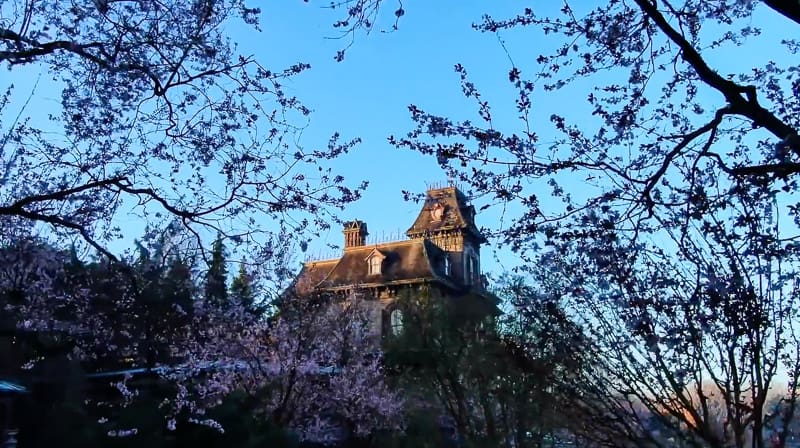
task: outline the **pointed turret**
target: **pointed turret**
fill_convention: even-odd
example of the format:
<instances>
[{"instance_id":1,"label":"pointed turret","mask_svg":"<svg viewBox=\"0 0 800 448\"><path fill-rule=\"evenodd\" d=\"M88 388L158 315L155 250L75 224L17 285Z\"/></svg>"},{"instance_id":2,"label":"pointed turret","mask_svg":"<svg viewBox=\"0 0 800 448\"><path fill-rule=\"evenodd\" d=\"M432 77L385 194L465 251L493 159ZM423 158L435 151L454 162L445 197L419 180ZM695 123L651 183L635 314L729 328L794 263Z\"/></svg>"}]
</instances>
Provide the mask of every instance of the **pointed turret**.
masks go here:
<instances>
[{"instance_id":1,"label":"pointed turret","mask_svg":"<svg viewBox=\"0 0 800 448\"><path fill-rule=\"evenodd\" d=\"M487 241L474 223L475 209L469 202L467 197L454 185L441 188L428 189L421 211L413 224L405 234L410 238L425 238L429 239L444 252L447 260L448 268L452 267L452 274L464 284L471 286L480 286L480 246Z\"/></svg>"},{"instance_id":2,"label":"pointed turret","mask_svg":"<svg viewBox=\"0 0 800 448\"><path fill-rule=\"evenodd\" d=\"M431 237L437 233L458 230L469 236L479 244L484 243L485 239L474 223L475 210L466 197L457 187L449 186L444 188L428 189L425 201L419 214L411 227L407 230L406 234L409 238L426 237Z\"/></svg>"}]
</instances>

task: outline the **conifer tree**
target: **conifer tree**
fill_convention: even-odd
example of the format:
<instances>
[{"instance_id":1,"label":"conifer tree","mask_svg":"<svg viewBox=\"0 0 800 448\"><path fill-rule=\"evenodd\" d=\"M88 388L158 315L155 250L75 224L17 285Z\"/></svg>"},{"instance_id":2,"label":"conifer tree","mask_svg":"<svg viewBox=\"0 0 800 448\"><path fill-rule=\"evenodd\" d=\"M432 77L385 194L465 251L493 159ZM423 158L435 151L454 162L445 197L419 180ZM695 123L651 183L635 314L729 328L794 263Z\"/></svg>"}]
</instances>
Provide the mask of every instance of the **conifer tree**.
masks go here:
<instances>
[{"instance_id":1,"label":"conifer tree","mask_svg":"<svg viewBox=\"0 0 800 448\"><path fill-rule=\"evenodd\" d=\"M212 247L211 258L208 271L206 276L205 291L205 297L208 302L217 306L225 306L228 300L227 281L227 273L225 247L221 237L219 234Z\"/></svg>"},{"instance_id":2,"label":"conifer tree","mask_svg":"<svg viewBox=\"0 0 800 448\"><path fill-rule=\"evenodd\" d=\"M252 280L243 263L239 267L239 272L232 282L230 289L230 293L234 301L242 306L246 309L255 313L259 311L254 302L254 294Z\"/></svg>"}]
</instances>

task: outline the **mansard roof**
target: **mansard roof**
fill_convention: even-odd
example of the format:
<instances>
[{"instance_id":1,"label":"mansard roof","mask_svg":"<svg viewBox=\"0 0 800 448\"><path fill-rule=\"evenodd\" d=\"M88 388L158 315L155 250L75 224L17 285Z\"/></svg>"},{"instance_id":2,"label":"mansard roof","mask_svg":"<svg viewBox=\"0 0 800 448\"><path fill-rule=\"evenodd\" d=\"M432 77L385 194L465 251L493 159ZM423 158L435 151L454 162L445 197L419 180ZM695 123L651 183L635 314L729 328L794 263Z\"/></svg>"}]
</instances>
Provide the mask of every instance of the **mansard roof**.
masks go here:
<instances>
[{"instance_id":1,"label":"mansard roof","mask_svg":"<svg viewBox=\"0 0 800 448\"><path fill-rule=\"evenodd\" d=\"M406 235L412 238L426 236L440 231L455 230L461 230L477 238L479 242L485 242L485 239L474 223L475 210L473 206L469 204L468 198L457 188L453 186L441 188L428 190L422 209L411 227L407 230ZM443 207L443 213L439 219L433 212L436 207Z\"/></svg>"},{"instance_id":2,"label":"mansard roof","mask_svg":"<svg viewBox=\"0 0 800 448\"><path fill-rule=\"evenodd\" d=\"M357 286L404 284L434 281L453 287L455 286L444 273L444 253L427 239L415 239L363 246L346 250L340 259L306 262L300 273L296 287L299 293L311 290L325 290ZM384 256L382 272L377 275L369 275L367 259L376 250Z\"/></svg>"},{"instance_id":3,"label":"mansard roof","mask_svg":"<svg viewBox=\"0 0 800 448\"><path fill-rule=\"evenodd\" d=\"M329 260L311 261L304 264L294 283L294 289L297 294L306 294L315 290L317 286L333 269L339 261L339 259L331 259Z\"/></svg>"}]
</instances>

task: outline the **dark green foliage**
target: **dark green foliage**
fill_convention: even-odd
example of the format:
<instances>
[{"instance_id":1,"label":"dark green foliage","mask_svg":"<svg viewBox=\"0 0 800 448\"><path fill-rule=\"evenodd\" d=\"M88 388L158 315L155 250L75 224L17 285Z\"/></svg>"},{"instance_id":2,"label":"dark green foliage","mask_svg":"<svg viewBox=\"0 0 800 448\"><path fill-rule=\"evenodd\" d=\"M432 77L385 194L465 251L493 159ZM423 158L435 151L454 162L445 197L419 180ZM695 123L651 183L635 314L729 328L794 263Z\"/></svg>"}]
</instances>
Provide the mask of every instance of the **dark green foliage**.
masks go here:
<instances>
[{"instance_id":1,"label":"dark green foliage","mask_svg":"<svg viewBox=\"0 0 800 448\"><path fill-rule=\"evenodd\" d=\"M57 446L79 447L136 448L142 447L155 448L177 447L196 448L219 448L240 447L244 448L269 447L291 448L300 446L298 441L284 430L275 427L256 413L248 403L249 398L240 394L232 394L219 406L209 412L208 417L221 423L225 429L224 434L203 425L182 422L173 430L167 429L167 417L158 406L163 397L172 391L159 385L150 378L143 383L138 381L137 387L141 395L135 402L126 407L116 409L112 419L107 421L98 419L109 409L87 406L74 392L85 388L72 384L66 387L67 394L56 399L37 396L21 400L18 404L20 427L20 446L42 448ZM129 429L134 429L137 433L124 437L109 437L109 431Z\"/></svg>"},{"instance_id":2,"label":"dark green foliage","mask_svg":"<svg viewBox=\"0 0 800 448\"><path fill-rule=\"evenodd\" d=\"M92 428L92 424L96 422L89 413L84 401L87 397L87 382L83 370L76 362L68 360L65 355L55 356L50 355L28 372L21 383L27 388L27 393L17 396L14 402L14 419L20 431L19 436L20 446L40 447L59 446L79 447L86 446L97 446L102 438Z\"/></svg>"},{"instance_id":3,"label":"dark green foliage","mask_svg":"<svg viewBox=\"0 0 800 448\"><path fill-rule=\"evenodd\" d=\"M105 344L101 344L93 348L99 357L94 369L105 370L120 368L152 366L177 362L172 353L181 343L188 331L192 320L194 287L191 276L191 267L176 256L162 256L141 249L138 259L129 266L103 262L84 266L89 293L89 311L97 320L95 331L102 331L107 339Z\"/></svg>"},{"instance_id":4,"label":"dark green foliage","mask_svg":"<svg viewBox=\"0 0 800 448\"><path fill-rule=\"evenodd\" d=\"M597 366L591 343L563 309L564 305L559 300L528 284L520 277L505 277L500 282L498 293L509 307L508 312L500 318L500 339L505 355L505 362L500 368L504 378L512 378L502 382L498 387L507 398L502 406L504 419L510 423L507 429L509 438L520 446L544 446L545 441L566 436L570 439L581 435L584 427L592 417L582 414L574 404L577 396L575 386L585 374Z\"/></svg>"},{"instance_id":5,"label":"dark green foliage","mask_svg":"<svg viewBox=\"0 0 800 448\"><path fill-rule=\"evenodd\" d=\"M451 430L442 427L440 413L433 409L418 409L408 414L405 430L401 433L382 434L375 437L369 446L377 448L381 447L390 448L446 448L459 446L456 434Z\"/></svg>"},{"instance_id":6,"label":"dark green foliage","mask_svg":"<svg viewBox=\"0 0 800 448\"><path fill-rule=\"evenodd\" d=\"M427 429L433 440L472 447L497 446L504 441L513 441L518 447L539 446L547 438L568 429L573 424L558 407L562 401L558 385L584 368L580 360L581 345L579 339L570 339L577 330L563 331L572 327L556 305L514 310L504 317L488 314L479 297L450 298L425 291L403 297L397 304L404 312L404 330L401 336L386 336L386 362L398 385L406 391L408 411L412 419L425 415L437 422ZM509 302L526 300L521 296L523 290L507 288L502 297ZM414 440L413 426L402 440Z\"/></svg>"},{"instance_id":7,"label":"dark green foliage","mask_svg":"<svg viewBox=\"0 0 800 448\"><path fill-rule=\"evenodd\" d=\"M221 236L218 236L212 247L211 254L211 259L209 262L205 283L205 297L208 303L214 306L223 308L229 306L228 300L227 277L227 264L225 247Z\"/></svg>"},{"instance_id":8,"label":"dark green foliage","mask_svg":"<svg viewBox=\"0 0 800 448\"><path fill-rule=\"evenodd\" d=\"M80 317L80 306L78 301L69 299L78 291L71 281L71 274L76 265L66 254L36 239L27 238L12 242L0 247L0 374L12 379L28 379L31 373L20 370L20 366L29 361L37 359L64 359L71 351L75 344L68 336L70 324ZM40 331L44 328L51 331Z\"/></svg>"},{"instance_id":9,"label":"dark green foliage","mask_svg":"<svg viewBox=\"0 0 800 448\"><path fill-rule=\"evenodd\" d=\"M246 448L269 447L293 448L300 445L297 439L286 431L273 425L268 418L258 413L258 409L253 407L254 401L252 397L239 393L235 393L227 397L223 404L215 408L209 413L209 417L220 422L226 430L223 434L208 428L189 424L179 425L177 432L181 442L180 446L190 447L197 446L213 448L241 447Z\"/></svg>"},{"instance_id":10,"label":"dark green foliage","mask_svg":"<svg viewBox=\"0 0 800 448\"><path fill-rule=\"evenodd\" d=\"M263 306L255 302L255 293L251 275L247 271L245 266L242 262L239 267L238 275L233 280L230 287L230 294L231 298L236 304L241 306L255 314L260 314L264 311Z\"/></svg>"},{"instance_id":11,"label":"dark green foliage","mask_svg":"<svg viewBox=\"0 0 800 448\"><path fill-rule=\"evenodd\" d=\"M99 332L88 339L80 334L45 341L36 349L47 358L29 373L36 388L22 419L27 446L50 446L58 440L73 441L80 446L155 447L299 446L297 439L275 424L272 416L262 414L253 396L235 393L205 416L221 423L226 433L179 419L175 431L167 430L167 409L158 406L166 398L175 395L175 390L152 374L135 375L127 384L139 393L135 401L121 407L120 394L108 385L122 378L83 379L86 372L181 363L172 355L192 326L193 300L199 289L193 285L191 263L166 250L164 240L139 245L137 257L126 266L104 262L85 263L72 259L68 266L72 281L78 281L88 290L87 312ZM379 433L368 439L343 441L340 446L436 447L441 446L491 447L516 437L518 446L533 446L553 434L554 430L566 427L554 405L559 402L554 387L565 373L580 370L575 341L563 336L569 333L557 306L520 309L510 315L528 324L515 327L490 313L483 297L469 296L453 300L425 290L401 298L396 304L404 311L403 332L397 336L387 336L385 366L406 397L408 427L405 433ZM232 286L230 298L252 306L253 289L246 271L242 266ZM81 365L67 362L66 354L75 346L92 351L96 359ZM513 303L523 303L534 290L519 287L503 297ZM302 317L319 308L322 302L303 301ZM137 433L127 437L108 437L109 432L136 428ZM101 334L103 344L97 344L96 336ZM112 406L96 405L105 401Z\"/></svg>"}]
</instances>

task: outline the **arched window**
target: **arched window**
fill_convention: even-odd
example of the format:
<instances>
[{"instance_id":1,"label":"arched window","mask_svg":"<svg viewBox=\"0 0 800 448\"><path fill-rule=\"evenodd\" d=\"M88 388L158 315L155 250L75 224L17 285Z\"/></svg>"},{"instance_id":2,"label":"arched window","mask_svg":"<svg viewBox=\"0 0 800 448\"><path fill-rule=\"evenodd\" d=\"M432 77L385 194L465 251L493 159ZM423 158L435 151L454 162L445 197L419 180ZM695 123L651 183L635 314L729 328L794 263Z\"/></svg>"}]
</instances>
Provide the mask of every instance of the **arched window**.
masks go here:
<instances>
[{"instance_id":1,"label":"arched window","mask_svg":"<svg viewBox=\"0 0 800 448\"><path fill-rule=\"evenodd\" d=\"M443 265L444 267L444 274L448 276L451 275L451 264L449 258L447 254L445 254L444 259Z\"/></svg>"},{"instance_id":2,"label":"arched window","mask_svg":"<svg viewBox=\"0 0 800 448\"><path fill-rule=\"evenodd\" d=\"M392 336L400 336L403 331L403 321L404 317L402 311L399 309L394 309L390 314L390 328Z\"/></svg>"}]
</instances>

